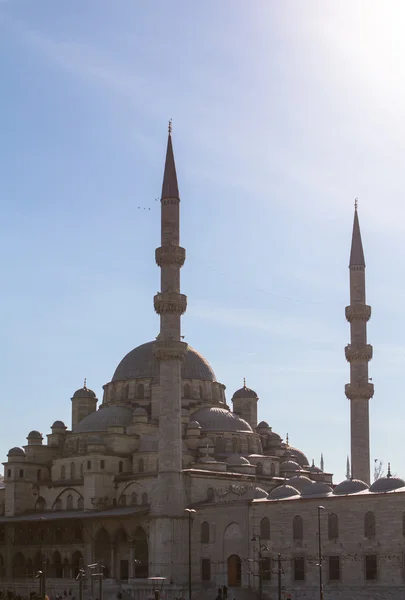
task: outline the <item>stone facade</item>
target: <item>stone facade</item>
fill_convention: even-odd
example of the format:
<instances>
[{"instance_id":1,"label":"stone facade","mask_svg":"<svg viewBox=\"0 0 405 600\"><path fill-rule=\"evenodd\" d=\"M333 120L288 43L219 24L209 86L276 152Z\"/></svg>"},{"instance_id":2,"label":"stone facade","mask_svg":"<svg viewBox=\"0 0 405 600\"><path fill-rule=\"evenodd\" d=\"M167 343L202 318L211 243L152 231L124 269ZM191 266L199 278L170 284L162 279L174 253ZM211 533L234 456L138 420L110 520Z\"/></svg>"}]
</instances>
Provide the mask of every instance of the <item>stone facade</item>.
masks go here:
<instances>
[{"instance_id":1,"label":"stone facade","mask_svg":"<svg viewBox=\"0 0 405 600\"><path fill-rule=\"evenodd\" d=\"M88 564L102 572L103 597L113 600L117 595L138 600L151 596L155 583L149 578L164 577L162 596L169 599L188 597L190 566L192 593L195 598L216 598L218 586L228 585L230 598L277 597L280 580L282 598L315 598L319 592L318 521L320 526L323 582L327 599L398 598L403 584L405 482L388 474L369 487L368 403L374 390L368 379L368 363L373 352L366 339L366 323L372 311L365 303L364 258L356 209L350 266L351 301L345 312L351 327L351 344L345 349L352 376L345 392L351 403L353 477L335 487L331 474L310 463L303 452L282 439L265 421L258 422L258 395L245 384L232 395L233 411L228 407L224 387L205 358L182 340L181 319L188 303L180 288L180 272L187 254L180 244L180 202L171 136L169 132L161 202L161 245L156 251L156 262L161 271L161 290L154 296L154 307L160 318L160 332L156 340L138 346L124 357L104 391L101 403L86 384L72 395L72 427L56 420L45 438L36 430L29 432L25 446L10 449L4 467L4 481L0 482L0 591L12 590L25 596L38 588L37 572L44 572L46 593L78 596L78 570L85 567L84 596L99 597L98 581Z\"/></svg>"}]
</instances>

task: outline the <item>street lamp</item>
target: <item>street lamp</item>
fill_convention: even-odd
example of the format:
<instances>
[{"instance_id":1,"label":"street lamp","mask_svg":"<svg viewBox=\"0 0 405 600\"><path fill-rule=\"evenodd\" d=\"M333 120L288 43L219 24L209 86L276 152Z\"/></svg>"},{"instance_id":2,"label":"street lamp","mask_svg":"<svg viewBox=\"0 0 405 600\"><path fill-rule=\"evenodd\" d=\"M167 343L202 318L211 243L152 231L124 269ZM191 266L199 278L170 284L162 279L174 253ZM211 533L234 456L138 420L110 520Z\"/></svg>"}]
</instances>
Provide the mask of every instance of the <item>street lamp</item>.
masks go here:
<instances>
[{"instance_id":1,"label":"street lamp","mask_svg":"<svg viewBox=\"0 0 405 600\"><path fill-rule=\"evenodd\" d=\"M93 581L93 578L99 578L99 600L102 600L102 586L105 566L99 562L92 564L88 565L87 564L88 568L93 569L98 568L99 572L92 572L91 575Z\"/></svg>"},{"instance_id":2,"label":"street lamp","mask_svg":"<svg viewBox=\"0 0 405 600\"><path fill-rule=\"evenodd\" d=\"M196 510L187 508L186 507L185 512L188 513L188 571L188 580L189 596L189 600L191 600L192 591L191 574L191 533L192 515L196 513Z\"/></svg>"},{"instance_id":3,"label":"street lamp","mask_svg":"<svg viewBox=\"0 0 405 600\"><path fill-rule=\"evenodd\" d=\"M268 550L267 546L263 545L262 544L262 540L261 536L257 534L258 535L253 535L251 542L252 541L258 541L259 543L258 558L258 564L259 586L259 599L261 600L262 598L262 584L263 580L262 565L263 556L262 555L262 551L268 551Z\"/></svg>"},{"instance_id":4,"label":"street lamp","mask_svg":"<svg viewBox=\"0 0 405 600\"><path fill-rule=\"evenodd\" d=\"M321 534L321 518L320 520L321 511L325 509L324 506L318 506L318 544L319 578L319 596L320 600L323 600L323 590L322 569L322 557Z\"/></svg>"}]
</instances>

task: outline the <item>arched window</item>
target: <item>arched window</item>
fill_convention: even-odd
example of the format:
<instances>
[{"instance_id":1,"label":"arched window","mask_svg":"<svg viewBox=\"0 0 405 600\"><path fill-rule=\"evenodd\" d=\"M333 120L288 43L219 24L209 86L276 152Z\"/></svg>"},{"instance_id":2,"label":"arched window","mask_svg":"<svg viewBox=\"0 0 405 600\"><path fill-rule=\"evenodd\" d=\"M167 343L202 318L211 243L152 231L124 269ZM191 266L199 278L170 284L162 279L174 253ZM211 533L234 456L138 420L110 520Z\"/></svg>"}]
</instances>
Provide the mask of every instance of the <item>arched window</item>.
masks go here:
<instances>
[{"instance_id":1,"label":"arched window","mask_svg":"<svg viewBox=\"0 0 405 600\"><path fill-rule=\"evenodd\" d=\"M43 497L39 497L36 501L35 506L35 510L39 512L41 512L46 510L46 502L44 498Z\"/></svg>"},{"instance_id":2,"label":"arched window","mask_svg":"<svg viewBox=\"0 0 405 600\"><path fill-rule=\"evenodd\" d=\"M189 399L191 398L191 388L190 384L185 384L184 387L184 398Z\"/></svg>"},{"instance_id":3,"label":"arched window","mask_svg":"<svg viewBox=\"0 0 405 600\"><path fill-rule=\"evenodd\" d=\"M54 503L53 508L56 511L62 510L62 502L61 498L57 498Z\"/></svg>"},{"instance_id":4,"label":"arched window","mask_svg":"<svg viewBox=\"0 0 405 600\"><path fill-rule=\"evenodd\" d=\"M209 487L207 491L207 500L209 501L213 501L215 497L215 493L213 488Z\"/></svg>"},{"instance_id":5,"label":"arched window","mask_svg":"<svg viewBox=\"0 0 405 600\"><path fill-rule=\"evenodd\" d=\"M148 503L148 497L147 493L143 493L142 496L142 504L144 505Z\"/></svg>"},{"instance_id":6,"label":"arched window","mask_svg":"<svg viewBox=\"0 0 405 600\"><path fill-rule=\"evenodd\" d=\"M119 466L118 464L119 468L119 473L122 473L123 471L123 461L119 461Z\"/></svg>"},{"instance_id":7,"label":"arched window","mask_svg":"<svg viewBox=\"0 0 405 600\"><path fill-rule=\"evenodd\" d=\"M223 438L219 436L220 437L216 437L215 442L215 453L220 454L224 453L224 442Z\"/></svg>"},{"instance_id":8,"label":"arched window","mask_svg":"<svg viewBox=\"0 0 405 600\"><path fill-rule=\"evenodd\" d=\"M140 458L138 462L138 472L143 473L144 471L144 462L143 458Z\"/></svg>"},{"instance_id":9,"label":"arched window","mask_svg":"<svg viewBox=\"0 0 405 600\"><path fill-rule=\"evenodd\" d=\"M132 493L131 496L131 505L136 505L138 504L138 500L137 495L136 493Z\"/></svg>"},{"instance_id":10,"label":"arched window","mask_svg":"<svg viewBox=\"0 0 405 600\"><path fill-rule=\"evenodd\" d=\"M257 463L256 468L256 474L259 475L263 475L263 467L262 463L258 462L260 463Z\"/></svg>"},{"instance_id":11,"label":"arched window","mask_svg":"<svg viewBox=\"0 0 405 600\"><path fill-rule=\"evenodd\" d=\"M70 475L71 479L75 479L76 473L75 464L73 461L70 466L70 471L71 471Z\"/></svg>"},{"instance_id":12,"label":"arched window","mask_svg":"<svg viewBox=\"0 0 405 600\"><path fill-rule=\"evenodd\" d=\"M81 553L82 552L77 551L73 553L72 558L72 562L73 576L75 580L79 573L80 568L84 567L83 566L83 557Z\"/></svg>"},{"instance_id":13,"label":"arched window","mask_svg":"<svg viewBox=\"0 0 405 600\"><path fill-rule=\"evenodd\" d=\"M276 468L274 463L271 463L270 472L270 474L273 478L276 474Z\"/></svg>"},{"instance_id":14,"label":"arched window","mask_svg":"<svg viewBox=\"0 0 405 600\"><path fill-rule=\"evenodd\" d=\"M128 384L124 387L123 392L123 397L124 399L128 399L129 397L129 386Z\"/></svg>"},{"instance_id":15,"label":"arched window","mask_svg":"<svg viewBox=\"0 0 405 600\"><path fill-rule=\"evenodd\" d=\"M265 540L270 540L270 523L269 518L265 517L261 520L260 525L260 537Z\"/></svg>"},{"instance_id":16,"label":"arched window","mask_svg":"<svg viewBox=\"0 0 405 600\"><path fill-rule=\"evenodd\" d=\"M55 551L53 554L52 559L52 566L53 576L57 578L62 578L63 576L63 569L61 556L59 552Z\"/></svg>"},{"instance_id":17,"label":"arched window","mask_svg":"<svg viewBox=\"0 0 405 600\"><path fill-rule=\"evenodd\" d=\"M66 506L67 510L72 510L73 508L73 497L70 493L67 497Z\"/></svg>"},{"instance_id":18,"label":"arched window","mask_svg":"<svg viewBox=\"0 0 405 600\"><path fill-rule=\"evenodd\" d=\"M298 515L294 517L293 522L293 540L296 541L302 541L303 539L303 520L301 516Z\"/></svg>"},{"instance_id":19,"label":"arched window","mask_svg":"<svg viewBox=\"0 0 405 600\"><path fill-rule=\"evenodd\" d=\"M29 577L33 577L34 574L33 569L33 562L31 558L28 558L25 565L26 575ZM0 555L0 576L4 576L4 563L2 558Z\"/></svg>"},{"instance_id":20,"label":"arched window","mask_svg":"<svg viewBox=\"0 0 405 600\"><path fill-rule=\"evenodd\" d=\"M232 451L233 453L237 453L239 450L239 448L238 439L234 437L233 439L232 437Z\"/></svg>"},{"instance_id":21,"label":"arched window","mask_svg":"<svg viewBox=\"0 0 405 600\"><path fill-rule=\"evenodd\" d=\"M365 516L364 523L364 537L367 538L374 538L376 533L375 519L375 515L371 512L367 512Z\"/></svg>"},{"instance_id":22,"label":"arched window","mask_svg":"<svg viewBox=\"0 0 405 600\"><path fill-rule=\"evenodd\" d=\"M202 386L200 384L199 389L199 396L200 400L203 400L204 398L204 391Z\"/></svg>"},{"instance_id":23,"label":"arched window","mask_svg":"<svg viewBox=\"0 0 405 600\"><path fill-rule=\"evenodd\" d=\"M143 384L139 384L137 388L137 395L138 399L144 399L144 386Z\"/></svg>"},{"instance_id":24,"label":"arched window","mask_svg":"<svg viewBox=\"0 0 405 600\"><path fill-rule=\"evenodd\" d=\"M60 477L63 481L65 478L65 467L63 464L61 467Z\"/></svg>"},{"instance_id":25,"label":"arched window","mask_svg":"<svg viewBox=\"0 0 405 600\"><path fill-rule=\"evenodd\" d=\"M126 504L126 495L124 494L122 494L119 500L119 505L121 506L125 506Z\"/></svg>"},{"instance_id":26,"label":"arched window","mask_svg":"<svg viewBox=\"0 0 405 600\"><path fill-rule=\"evenodd\" d=\"M147 539L147 535L143 529L139 527L135 532L134 537L135 570L135 578L140 578L144 579L148 578L149 574L148 568L149 566L148 543Z\"/></svg>"},{"instance_id":27,"label":"arched window","mask_svg":"<svg viewBox=\"0 0 405 600\"><path fill-rule=\"evenodd\" d=\"M209 523L205 521L205 522L202 523L201 528L201 543L209 543L210 541L210 532Z\"/></svg>"},{"instance_id":28,"label":"arched window","mask_svg":"<svg viewBox=\"0 0 405 600\"><path fill-rule=\"evenodd\" d=\"M79 510L83 510L84 508L84 500L82 496L80 496L77 501L77 509Z\"/></svg>"},{"instance_id":29,"label":"arched window","mask_svg":"<svg viewBox=\"0 0 405 600\"><path fill-rule=\"evenodd\" d=\"M338 538L339 536L339 526L338 517L335 513L330 513L328 516L328 539L330 540L334 540Z\"/></svg>"}]
</instances>

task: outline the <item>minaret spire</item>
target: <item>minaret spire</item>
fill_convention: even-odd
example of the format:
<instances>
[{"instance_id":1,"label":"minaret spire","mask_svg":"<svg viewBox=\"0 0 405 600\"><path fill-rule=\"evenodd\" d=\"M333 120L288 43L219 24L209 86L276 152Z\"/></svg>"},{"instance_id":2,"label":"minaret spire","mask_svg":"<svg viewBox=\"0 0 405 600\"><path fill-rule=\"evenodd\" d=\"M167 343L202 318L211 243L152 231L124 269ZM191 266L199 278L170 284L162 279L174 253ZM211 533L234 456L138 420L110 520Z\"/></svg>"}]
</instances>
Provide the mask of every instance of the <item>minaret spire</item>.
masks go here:
<instances>
[{"instance_id":1,"label":"minaret spire","mask_svg":"<svg viewBox=\"0 0 405 600\"><path fill-rule=\"evenodd\" d=\"M369 379L368 370L368 363L372 357L372 346L367 343L367 323L371 315L371 307L366 304L365 269L365 263L358 216L357 200L356 198L349 268L350 272L350 305L346 307L346 318L350 324L351 342L345 349L346 358L350 365L350 383L345 386L345 394L350 401L351 445L351 476L370 484L369 419L369 401L374 392L374 388Z\"/></svg>"},{"instance_id":2,"label":"minaret spire","mask_svg":"<svg viewBox=\"0 0 405 600\"><path fill-rule=\"evenodd\" d=\"M154 309L160 316L160 332L154 343L154 353L159 362L159 408L158 475L155 492L152 499L151 513L154 518L155 538L153 563L160 574L169 578L174 576L171 565L185 563L181 554L181 542L175 548L172 541L182 535L173 531L173 519L176 519L176 526L181 528L184 515L185 501L182 468L183 451L181 409L181 364L187 353L188 347L181 339L181 316L186 311L187 297L180 293L180 270L185 261L185 249L179 246L180 236L180 202L172 142L170 121L162 189L161 206L161 246L156 249L156 261L161 271L161 291L154 296Z\"/></svg>"}]
</instances>

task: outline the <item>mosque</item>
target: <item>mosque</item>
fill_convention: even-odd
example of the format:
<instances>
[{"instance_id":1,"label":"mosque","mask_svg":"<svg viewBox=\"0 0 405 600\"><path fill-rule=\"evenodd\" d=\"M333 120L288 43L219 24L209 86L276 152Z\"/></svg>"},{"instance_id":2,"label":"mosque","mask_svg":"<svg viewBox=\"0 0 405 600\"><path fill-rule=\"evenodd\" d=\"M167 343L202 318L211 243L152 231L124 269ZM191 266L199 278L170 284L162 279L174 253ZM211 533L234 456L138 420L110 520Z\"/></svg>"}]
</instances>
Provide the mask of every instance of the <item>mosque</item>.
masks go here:
<instances>
[{"instance_id":1,"label":"mosque","mask_svg":"<svg viewBox=\"0 0 405 600\"><path fill-rule=\"evenodd\" d=\"M187 253L180 245L180 199L171 136L169 129L161 198L161 244L154 255L161 274L161 290L153 298L154 309L160 317L160 332L156 339L137 346L120 361L110 382L105 384L101 402L86 384L71 396L71 425L56 419L45 439L36 429L28 433L26 444L11 448L4 464L4 480L0 485L0 591L27 596L41 587L41 594L78 597L80 584L85 598L150 598L157 585L163 598L215 599L219 586L227 585L229 598L362 599L389 600L403 596L405 585L405 481L387 474L370 485L369 403L374 391L368 375L368 363L372 357L372 346L367 343L367 324L372 310L366 303L365 264L357 207L355 211L350 259L350 304L345 308L352 338L344 351L350 367L350 381L344 389L350 405L351 439L351 472L347 480L335 485L331 474L310 463L303 451L291 446L264 421L258 422L258 395L244 384L231 398L232 408L227 404L225 388L206 359L183 340L180 321L187 308L187 297L181 293L180 274Z\"/></svg>"}]
</instances>

